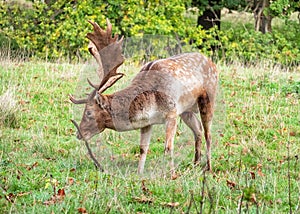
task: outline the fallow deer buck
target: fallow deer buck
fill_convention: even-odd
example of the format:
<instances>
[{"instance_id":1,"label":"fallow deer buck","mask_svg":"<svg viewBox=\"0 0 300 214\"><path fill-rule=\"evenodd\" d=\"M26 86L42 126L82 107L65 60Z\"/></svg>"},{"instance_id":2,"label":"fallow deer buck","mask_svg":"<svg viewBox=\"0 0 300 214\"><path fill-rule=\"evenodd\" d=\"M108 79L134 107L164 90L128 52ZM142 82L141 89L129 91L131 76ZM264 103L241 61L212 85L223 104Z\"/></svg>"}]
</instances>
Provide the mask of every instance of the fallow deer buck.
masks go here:
<instances>
[{"instance_id":1,"label":"fallow deer buck","mask_svg":"<svg viewBox=\"0 0 300 214\"><path fill-rule=\"evenodd\" d=\"M85 104L85 108L80 126L73 122L78 130L77 138L87 141L95 135L102 132L106 128L115 130L119 132L140 129L140 157L138 167L138 173L143 173L147 152L149 147L152 127L155 124L165 124L166 128L165 154L170 154L171 163L171 169L173 169L173 144L177 126L177 116L179 116L193 132L195 141L195 151L194 164L200 163L201 151L202 126L204 129L204 134L206 142L207 169L211 171L211 133L210 129L213 115L218 81L218 73L215 64L210 60L204 56L198 53L186 53L150 62L143 66L130 85L124 89L108 95L102 93L124 75L121 73L117 73L117 69L124 62L124 58L122 54L122 43L123 37L118 41L118 35L112 36L112 26L107 19L107 30L101 29L97 23L89 21L93 28L93 32L86 35L90 41L88 49L94 57L99 65L97 72L101 80L100 85L95 85L88 80L89 83L94 89L86 99L77 100L70 95L70 100L76 104ZM200 111L201 123L196 116L196 113Z\"/></svg>"}]
</instances>

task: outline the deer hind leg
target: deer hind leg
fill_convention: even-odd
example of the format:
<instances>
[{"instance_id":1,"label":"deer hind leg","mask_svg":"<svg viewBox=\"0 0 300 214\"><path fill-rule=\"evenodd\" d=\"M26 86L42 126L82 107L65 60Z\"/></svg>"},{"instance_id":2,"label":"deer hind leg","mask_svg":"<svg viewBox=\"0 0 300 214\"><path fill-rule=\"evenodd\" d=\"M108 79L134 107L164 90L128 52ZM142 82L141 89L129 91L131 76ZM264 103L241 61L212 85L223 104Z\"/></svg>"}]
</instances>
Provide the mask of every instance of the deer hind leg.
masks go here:
<instances>
[{"instance_id":1,"label":"deer hind leg","mask_svg":"<svg viewBox=\"0 0 300 214\"><path fill-rule=\"evenodd\" d=\"M174 139L177 127L177 124L176 117L168 117L166 121L166 133L165 150L165 155L170 154L170 166L171 174L174 174L175 171L174 166Z\"/></svg>"},{"instance_id":2,"label":"deer hind leg","mask_svg":"<svg viewBox=\"0 0 300 214\"><path fill-rule=\"evenodd\" d=\"M201 149L202 139L201 141L202 135L202 127L201 123L196 116L197 115L193 112L185 112L180 115L181 118L184 122L192 131L194 135L195 143L195 152L194 165L199 164L201 157Z\"/></svg>"},{"instance_id":3,"label":"deer hind leg","mask_svg":"<svg viewBox=\"0 0 300 214\"><path fill-rule=\"evenodd\" d=\"M149 147L151 136L152 130L152 126L148 126L141 129L140 140L140 157L138 167L138 173L141 174L143 173L145 163L147 154Z\"/></svg>"},{"instance_id":4,"label":"deer hind leg","mask_svg":"<svg viewBox=\"0 0 300 214\"><path fill-rule=\"evenodd\" d=\"M210 171L212 170L211 165L211 145L212 141L211 136L211 127L213 115L214 107L214 101L212 100L210 100L210 98L207 93L204 93L198 100L198 104L200 112L201 119L204 130L204 134L206 142L206 146L207 166L207 170Z\"/></svg>"}]
</instances>

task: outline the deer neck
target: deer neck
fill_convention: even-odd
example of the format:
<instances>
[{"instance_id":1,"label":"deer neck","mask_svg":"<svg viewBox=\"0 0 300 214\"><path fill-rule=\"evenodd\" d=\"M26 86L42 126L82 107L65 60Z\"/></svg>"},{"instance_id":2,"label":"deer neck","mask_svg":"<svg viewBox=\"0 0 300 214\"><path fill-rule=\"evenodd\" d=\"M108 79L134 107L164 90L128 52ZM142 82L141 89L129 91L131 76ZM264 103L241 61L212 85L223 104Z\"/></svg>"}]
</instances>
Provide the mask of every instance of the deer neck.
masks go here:
<instances>
[{"instance_id":1,"label":"deer neck","mask_svg":"<svg viewBox=\"0 0 300 214\"><path fill-rule=\"evenodd\" d=\"M131 95L131 94L119 92L109 95L104 95L106 99L107 103L103 110L104 112L105 113L100 116L105 118L100 119L100 121L104 119L105 127L111 129L118 131L125 131L132 130L134 129L130 121L130 112L129 114L130 105L133 99Z\"/></svg>"}]
</instances>

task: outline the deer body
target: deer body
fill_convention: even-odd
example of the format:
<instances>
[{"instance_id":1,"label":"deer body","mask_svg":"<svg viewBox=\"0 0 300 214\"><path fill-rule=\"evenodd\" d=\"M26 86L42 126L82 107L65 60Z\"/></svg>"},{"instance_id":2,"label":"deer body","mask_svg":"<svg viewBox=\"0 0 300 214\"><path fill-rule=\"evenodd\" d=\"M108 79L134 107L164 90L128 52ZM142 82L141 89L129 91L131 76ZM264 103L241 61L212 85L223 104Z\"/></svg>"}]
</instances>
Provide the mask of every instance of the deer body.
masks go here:
<instances>
[{"instance_id":1,"label":"deer body","mask_svg":"<svg viewBox=\"0 0 300 214\"><path fill-rule=\"evenodd\" d=\"M148 63L142 68L140 72L133 80L131 85L122 90L109 95L102 95L103 101L102 106L109 105L109 114L115 122L114 126L109 125L106 127L119 131L127 131L135 129L139 129L150 125L159 124L164 124L169 114L179 115L186 111L197 111L197 99L206 93L212 94L215 89L217 81L217 77L216 68L212 69L210 60L198 53L187 53L184 54ZM213 79L214 82L207 81L206 78Z\"/></svg>"},{"instance_id":2,"label":"deer body","mask_svg":"<svg viewBox=\"0 0 300 214\"><path fill-rule=\"evenodd\" d=\"M115 73L116 69L109 69L106 80L98 87L98 94L95 89L87 101L84 114L80 126L80 133L77 138L86 140L108 128L118 131L127 131L137 129L141 129L140 145L140 159L138 169L139 174L143 172L145 161L151 138L152 125L159 124L165 124L166 130L165 153L169 153L171 157L170 163L172 171L174 166L173 159L173 144L177 126L176 119L179 115L192 131L195 139L195 163L200 162L201 150L202 126L204 129L204 135L206 140L207 152L207 168L211 170L211 165L210 161L211 157L211 138L210 129L213 113L218 80L218 73L214 64L204 56L198 53L187 53L175 56L150 62L143 66L141 70L133 80L129 86L124 89L109 95L104 95L99 92L104 90L109 87L120 78L118 73ZM96 44L97 50L90 50L97 60L97 54L101 49ZM201 123L196 116L196 112L200 112ZM82 103L72 98L73 103ZM113 67L111 63L105 67ZM93 44L98 43L92 40Z\"/></svg>"}]
</instances>

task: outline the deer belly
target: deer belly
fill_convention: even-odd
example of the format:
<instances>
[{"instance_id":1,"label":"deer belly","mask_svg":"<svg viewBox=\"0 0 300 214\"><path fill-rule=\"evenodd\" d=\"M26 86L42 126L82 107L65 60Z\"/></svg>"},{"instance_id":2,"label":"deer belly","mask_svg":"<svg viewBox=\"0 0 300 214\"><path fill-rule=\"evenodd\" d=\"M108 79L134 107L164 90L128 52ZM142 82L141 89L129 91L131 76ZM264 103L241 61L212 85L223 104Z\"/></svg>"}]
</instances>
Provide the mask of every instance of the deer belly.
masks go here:
<instances>
[{"instance_id":1,"label":"deer belly","mask_svg":"<svg viewBox=\"0 0 300 214\"><path fill-rule=\"evenodd\" d=\"M155 107L149 107L151 108L146 108L141 110L141 111L136 112L136 114L131 119L131 124L134 129L136 129L144 127L155 124L161 124L165 123L165 118L166 112L159 111L159 109Z\"/></svg>"}]
</instances>

